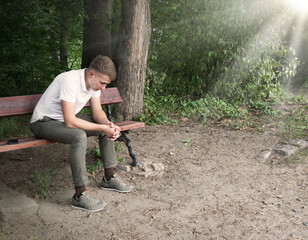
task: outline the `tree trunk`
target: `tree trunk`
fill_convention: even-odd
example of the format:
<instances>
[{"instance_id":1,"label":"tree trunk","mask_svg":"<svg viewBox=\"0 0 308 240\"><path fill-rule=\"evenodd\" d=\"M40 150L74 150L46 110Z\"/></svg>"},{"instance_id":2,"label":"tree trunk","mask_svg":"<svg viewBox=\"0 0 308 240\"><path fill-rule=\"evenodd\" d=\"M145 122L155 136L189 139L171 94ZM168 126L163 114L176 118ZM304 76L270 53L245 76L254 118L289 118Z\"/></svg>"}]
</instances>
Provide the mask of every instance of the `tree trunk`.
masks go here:
<instances>
[{"instance_id":1,"label":"tree trunk","mask_svg":"<svg viewBox=\"0 0 308 240\"><path fill-rule=\"evenodd\" d=\"M83 45L82 56L82 67L84 68L89 66L92 59L100 54L106 56L111 57L111 39L110 24L110 20L112 5L112 0L84 0L84 9L85 13L84 22Z\"/></svg>"},{"instance_id":2,"label":"tree trunk","mask_svg":"<svg viewBox=\"0 0 308 240\"><path fill-rule=\"evenodd\" d=\"M126 120L134 118L143 112L144 82L145 84L146 66L151 33L150 8L150 0L138 1L140 0L122 0L122 27L121 58L119 59L118 74L117 82L116 83L122 97L123 101L122 103L115 106L115 117L119 120Z\"/></svg>"},{"instance_id":3,"label":"tree trunk","mask_svg":"<svg viewBox=\"0 0 308 240\"><path fill-rule=\"evenodd\" d=\"M112 17L111 21L112 21L111 40L111 52L112 58L117 68L119 64L119 60L121 56L120 50L121 44L120 38L121 40L121 32L120 32L122 28L121 27L121 3L119 0L115 0L117 1L114 1L112 13Z\"/></svg>"}]
</instances>

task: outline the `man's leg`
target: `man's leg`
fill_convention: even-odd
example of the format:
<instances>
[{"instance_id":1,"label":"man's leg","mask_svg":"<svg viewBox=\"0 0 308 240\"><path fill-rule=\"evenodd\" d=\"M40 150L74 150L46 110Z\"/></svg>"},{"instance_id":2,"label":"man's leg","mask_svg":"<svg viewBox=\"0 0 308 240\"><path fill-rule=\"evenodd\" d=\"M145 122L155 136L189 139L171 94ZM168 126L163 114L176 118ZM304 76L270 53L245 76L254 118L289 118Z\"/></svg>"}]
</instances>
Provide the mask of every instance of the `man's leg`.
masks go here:
<instances>
[{"instance_id":1,"label":"man's leg","mask_svg":"<svg viewBox=\"0 0 308 240\"><path fill-rule=\"evenodd\" d=\"M88 137L89 136L98 136L99 138L99 143L101 158L104 168L104 175L105 175L103 179L100 187L103 189L112 190L120 192L131 192L133 189L133 187L126 184L117 176L115 175L114 170L114 169L117 165L116 154L115 152L114 141L108 140L108 138L103 132L91 131L86 131ZM95 122L92 117L87 116L83 115L78 115L78 117L90 122Z\"/></svg>"},{"instance_id":2,"label":"man's leg","mask_svg":"<svg viewBox=\"0 0 308 240\"><path fill-rule=\"evenodd\" d=\"M67 128L64 123L54 120L45 117L43 120L31 124L31 129L36 137L45 139L50 141L63 143L66 144L70 144L69 157L69 161L71 168L75 187L86 185L88 181L87 171L86 170L85 159L87 144L87 137L85 131L80 129L72 128Z\"/></svg>"},{"instance_id":3,"label":"man's leg","mask_svg":"<svg viewBox=\"0 0 308 240\"><path fill-rule=\"evenodd\" d=\"M43 120L34 123L29 126L36 137L41 138L52 141L66 144L70 144L69 157L69 161L72 172L75 189L75 194L72 200L72 207L80 208L91 211L98 211L103 209L106 205L105 203L90 196L89 195L89 191L86 190L86 185L88 181L88 177L86 169L85 159L87 144L87 136L84 130L72 128L67 128L64 123L50 119L45 117Z\"/></svg>"},{"instance_id":4,"label":"man's leg","mask_svg":"<svg viewBox=\"0 0 308 240\"><path fill-rule=\"evenodd\" d=\"M105 178L108 180L114 175L114 169L117 165L115 149L114 145L114 141L109 141L107 136L102 132L96 131L85 131L88 137L89 136L98 136L99 140L99 145L102 163L103 163L104 169ZM78 117L84 120L95 123L94 119L92 117L84 115L78 115Z\"/></svg>"}]
</instances>

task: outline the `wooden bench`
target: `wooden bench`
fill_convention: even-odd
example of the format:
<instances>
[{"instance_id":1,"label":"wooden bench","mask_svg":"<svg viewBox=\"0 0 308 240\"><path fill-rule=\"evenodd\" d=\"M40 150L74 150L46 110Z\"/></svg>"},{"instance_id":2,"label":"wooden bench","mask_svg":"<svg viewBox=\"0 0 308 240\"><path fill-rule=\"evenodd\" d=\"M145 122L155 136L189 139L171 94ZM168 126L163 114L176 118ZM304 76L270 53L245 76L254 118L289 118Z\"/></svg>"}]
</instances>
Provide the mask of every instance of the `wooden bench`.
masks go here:
<instances>
[{"instance_id":1,"label":"wooden bench","mask_svg":"<svg viewBox=\"0 0 308 240\"><path fill-rule=\"evenodd\" d=\"M35 107L42 95L37 93L36 95L17 96L11 97L6 97L0 98L0 118L22 115L32 114ZM14 150L21 149L52 143L48 141L43 139L39 139L32 136L24 138L12 139L4 141L0 141L0 152L5 152ZM129 154L132 159L132 165L135 166L139 165L138 161L133 151L131 144L131 139L128 134L131 129L141 128L145 126L144 122L128 121L115 122L115 124L119 126L121 130L121 135L118 140L124 142L128 148ZM109 88L102 90L101 97L101 104L106 105L107 109L106 114L109 120L112 121L111 116L110 104L122 103L122 99L117 88ZM90 102L86 103L86 107L90 107Z\"/></svg>"}]
</instances>

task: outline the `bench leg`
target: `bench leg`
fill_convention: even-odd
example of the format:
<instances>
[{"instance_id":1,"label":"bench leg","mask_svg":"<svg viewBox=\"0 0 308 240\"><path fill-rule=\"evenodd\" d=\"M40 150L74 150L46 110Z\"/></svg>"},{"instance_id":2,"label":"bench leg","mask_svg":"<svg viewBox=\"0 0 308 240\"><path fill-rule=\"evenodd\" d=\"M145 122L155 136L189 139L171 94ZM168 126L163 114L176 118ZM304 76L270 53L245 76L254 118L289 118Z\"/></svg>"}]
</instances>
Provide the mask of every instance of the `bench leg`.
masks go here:
<instances>
[{"instance_id":1,"label":"bench leg","mask_svg":"<svg viewBox=\"0 0 308 240\"><path fill-rule=\"evenodd\" d=\"M129 152L129 154L132 159L133 160L131 165L134 166L138 166L139 164L138 160L137 160L136 156L133 151L131 144L131 139L129 135L129 130L125 131L123 131L122 130L121 135L118 139L119 141L123 141L127 147Z\"/></svg>"}]
</instances>

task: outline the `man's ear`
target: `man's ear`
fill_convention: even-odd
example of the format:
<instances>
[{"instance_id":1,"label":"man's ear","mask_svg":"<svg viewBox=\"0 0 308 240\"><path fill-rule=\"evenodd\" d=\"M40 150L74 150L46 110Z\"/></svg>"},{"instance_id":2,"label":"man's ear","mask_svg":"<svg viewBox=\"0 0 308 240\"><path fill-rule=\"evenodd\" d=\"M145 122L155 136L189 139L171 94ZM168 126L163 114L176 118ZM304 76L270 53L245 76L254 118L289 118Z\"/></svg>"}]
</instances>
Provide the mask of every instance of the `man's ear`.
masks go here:
<instances>
[{"instance_id":1,"label":"man's ear","mask_svg":"<svg viewBox=\"0 0 308 240\"><path fill-rule=\"evenodd\" d=\"M93 70L89 70L89 76L92 76L90 77L95 76L95 72Z\"/></svg>"}]
</instances>

